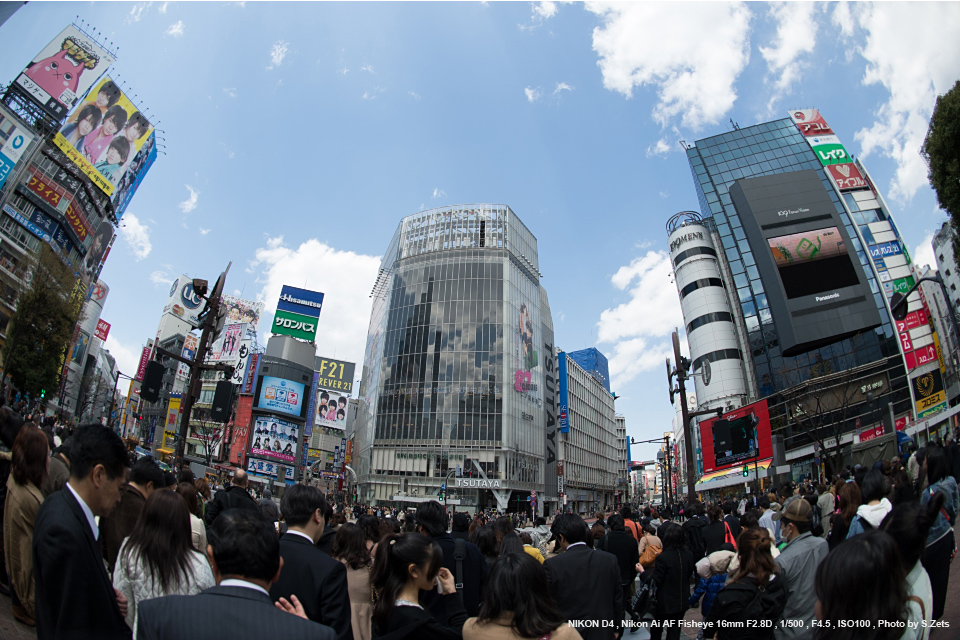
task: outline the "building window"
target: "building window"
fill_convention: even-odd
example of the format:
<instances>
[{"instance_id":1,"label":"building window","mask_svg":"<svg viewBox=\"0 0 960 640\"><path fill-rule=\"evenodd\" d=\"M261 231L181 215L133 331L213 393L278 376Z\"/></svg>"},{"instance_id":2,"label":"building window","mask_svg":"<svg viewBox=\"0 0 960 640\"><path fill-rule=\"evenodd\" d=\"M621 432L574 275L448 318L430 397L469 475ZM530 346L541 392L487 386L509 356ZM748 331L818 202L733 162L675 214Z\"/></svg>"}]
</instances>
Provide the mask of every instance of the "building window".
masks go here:
<instances>
[{"instance_id":1,"label":"building window","mask_svg":"<svg viewBox=\"0 0 960 640\"><path fill-rule=\"evenodd\" d=\"M710 323L719 321L732 322L732 315L728 312L717 312L713 313L709 313L694 319L685 326L688 334L694 330L702 326Z\"/></svg>"}]
</instances>

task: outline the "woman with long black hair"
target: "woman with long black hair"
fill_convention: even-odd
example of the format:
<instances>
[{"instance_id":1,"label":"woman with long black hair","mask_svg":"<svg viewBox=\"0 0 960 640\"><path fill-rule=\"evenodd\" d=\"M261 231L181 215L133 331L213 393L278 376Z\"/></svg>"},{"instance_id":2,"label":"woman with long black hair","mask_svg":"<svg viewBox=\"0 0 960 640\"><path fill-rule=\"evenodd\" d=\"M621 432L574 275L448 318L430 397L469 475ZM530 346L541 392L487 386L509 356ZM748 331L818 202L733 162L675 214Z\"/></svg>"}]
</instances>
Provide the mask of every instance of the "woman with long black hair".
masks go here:
<instances>
[{"instance_id":1,"label":"woman with long black hair","mask_svg":"<svg viewBox=\"0 0 960 640\"><path fill-rule=\"evenodd\" d=\"M186 502L175 491L155 490L147 501L131 535L122 542L113 576L113 584L128 600L126 620L136 636L137 603L149 599L170 595L193 595L216 585L208 559L193 548L189 511Z\"/></svg>"},{"instance_id":2,"label":"woman with long black hair","mask_svg":"<svg viewBox=\"0 0 960 640\"><path fill-rule=\"evenodd\" d=\"M332 556L345 565L347 574L347 583L351 607L351 623L354 640L372 640L371 621L373 611L371 583L371 551L373 544L358 525L350 522L340 526L336 534L332 547Z\"/></svg>"},{"instance_id":3,"label":"woman with long black hair","mask_svg":"<svg viewBox=\"0 0 960 640\"><path fill-rule=\"evenodd\" d=\"M694 572L695 568L691 552L687 548L684 532L680 525L672 522L666 522L657 530L663 545L662 551L656 558L652 572L652 578L657 590L655 618L658 625L650 629L651 640L660 640L665 628L667 640L679 640L682 620L686 611L689 607L690 591L690 579Z\"/></svg>"},{"instance_id":4,"label":"woman with long black hair","mask_svg":"<svg viewBox=\"0 0 960 640\"><path fill-rule=\"evenodd\" d=\"M461 640L463 624L467 618L461 595L457 592L452 574L442 566L443 554L439 544L432 539L419 533L385 536L378 545L371 580L376 600L373 613L373 638L381 640ZM419 592L440 587L447 614L446 624L439 623L419 603Z\"/></svg>"},{"instance_id":5,"label":"woman with long black hair","mask_svg":"<svg viewBox=\"0 0 960 640\"><path fill-rule=\"evenodd\" d=\"M960 503L957 481L951 474L950 462L944 449L938 446L928 445L923 465L926 471L927 487L922 491L920 503L924 507L938 492L944 496L944 502L939 514L929 530L926 543L926 548L921 561L930 578L933 595L933 606L932 619L939 620L943 615L950 574L951 558L955 548L955 536L953 528Z\"/></svg>"},{"instance_id":6,"label":"woman with long black hair","mask_svg":"<svg viewBox=\"0 0 960 640\"><path fill-rule=\"evenodd\" d=\"M463 627L463 640L530 640L547 637L551 640L578 640L582 637L575 628L568 625L554 604L545 569L527 553L505 553L494 565L486 579L484 592L478 616L467 620Z\"/></svg>"}]
</instances>

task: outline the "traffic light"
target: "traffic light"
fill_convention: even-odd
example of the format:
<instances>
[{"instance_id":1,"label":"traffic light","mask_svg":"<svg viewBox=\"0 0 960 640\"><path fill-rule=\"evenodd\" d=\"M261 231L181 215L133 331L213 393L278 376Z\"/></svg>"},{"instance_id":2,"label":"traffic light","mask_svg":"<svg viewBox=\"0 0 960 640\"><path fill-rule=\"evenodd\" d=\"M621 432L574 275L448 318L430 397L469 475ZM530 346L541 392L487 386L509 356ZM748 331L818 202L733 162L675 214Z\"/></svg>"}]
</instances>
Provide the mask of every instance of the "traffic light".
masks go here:
<instances>
[{"instance_id":1,"label":"traffic light","mask_svg":"<svg viewBox=\"0 0 960 640\"><path fill-rule=\"evenodd\" d=\"M443 491L442 491L438 493L437 499L442 502L444 499L444 495Z\"/></svg>"},{"instance_id":2,"label":"traffic light","mask_svg":"<svg viewBox=\"0 0 960 640\"><path fill-rule=\"evenodd\" d=\"M45 398L45 390L42 389L40 394L40 398L42 399Z\"/></svg>"},{"instance_id":3,"label":"traffic light","mask_svg":"<svg viewBox=\"0 0 960 640\"><path fill-rule=\"evenodd\" d=\"M744 465L742 472L742 474L744 477L748 477L749 473L749 469L747 465Z\"/></svg>"}]
</instances>

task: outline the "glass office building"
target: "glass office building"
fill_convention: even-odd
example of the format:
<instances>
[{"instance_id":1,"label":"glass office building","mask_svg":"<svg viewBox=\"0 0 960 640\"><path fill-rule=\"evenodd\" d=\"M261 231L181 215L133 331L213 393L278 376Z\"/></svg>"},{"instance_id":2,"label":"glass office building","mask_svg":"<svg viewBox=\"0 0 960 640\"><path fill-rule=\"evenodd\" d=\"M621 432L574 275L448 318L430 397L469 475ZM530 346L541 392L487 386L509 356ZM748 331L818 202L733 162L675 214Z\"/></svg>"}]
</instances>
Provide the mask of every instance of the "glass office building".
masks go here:
<instances>
[{"instance_id":1,"label":"glass office building","mask_svg":"<svg viewBox=\"0 0 960 640\"><path fill-rule=\"evenodd\" d=\"M726 284L732 302L740 306L733 315L741 324L746 344L742 345L744 372L753 394L760 398L769 398L774 435L783 434L787 451L811 445L811 441L791 418L785 399L812 379L845 371L857 372L851 379L868 381L883 380L870 395L854 398L853 407L843 419L851 431L859 414L878 422L876 411L885 410L892 401L898 414L908 411L910 398L894 325L888 312L879 282L857 228L860 220L852 218L841 194L829 179L813 149L790 117L731 131L698 141L686 151L705 224L714 231L720 242L718 256L728 267L732 282ZM821 181L852 241L854 252L864 271L882 322L879 327L797 355L786 356L782 353L768 297L781 294L765 290L753 251L770 251L769 247L751 247L729 192L735 180L807 170L820 171Z\"/></svg>"},{"instance_id":2,"label":"glass office building","mask_svg":"<svg viewBox=\"0 0 960 640\"><path fill-rule=\"evenodd\" d=\"M555 352L551 317L545 291L540 286L536 239L510 208L503 205L462 205L423 211L402 219L383 258L376 284L363 368L355 447L360 501L381 504L395 499L413 503L438 497L444 484L447 502L466 509L492 507L516 509L529 504L530 491L544 492L545 472L557 476L545 435L553 429Z\"/></svg>"}]
</instances>

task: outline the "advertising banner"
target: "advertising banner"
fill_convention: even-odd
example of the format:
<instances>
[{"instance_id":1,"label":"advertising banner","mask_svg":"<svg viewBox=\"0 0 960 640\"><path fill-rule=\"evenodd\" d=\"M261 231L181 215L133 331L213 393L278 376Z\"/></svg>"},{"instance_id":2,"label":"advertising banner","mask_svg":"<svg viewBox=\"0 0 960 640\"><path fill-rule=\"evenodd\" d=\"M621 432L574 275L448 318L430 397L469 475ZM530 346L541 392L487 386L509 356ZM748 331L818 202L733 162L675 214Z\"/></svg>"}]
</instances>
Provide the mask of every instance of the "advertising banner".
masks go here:
<instances>
[{"instance_id":1,"label":"advertising banner","mask_svg":"<svg viewBox=\"0 0 960 640\"><path fill-rule=\"evenodd\" d=\"M238 359L240 346L243 336L244 323L233 323L225 325L220 337L214 342L208 355L207 360L211 362L231 362Z\"/></svg>"},{"instance_id":2,"label":"advertising banner","mask_svg":"<svg viewBox=\"0 0 960 640\"><path fill-rule=\"evenodd\" d=\"M164 429L166 433L176 433L179 423L179 417L181 405L181 394L171 394L168 405Z\"/></svg>"},{"instance_id":3,"label":"advertising banner","mask_svg":"<svg viewBox=\"0 0 960 640\"><path fill-rule=\"evenodd\" d=\"M300 428L298 424L269 416L257 416L254 423L253 440L250 452L251 456L260 456L284 462L293 463L295 459L295 453L298 441Z\"/></svg>"},{"instance_id":4,"label":"advertising banner","mask_svg":"<svg viewBox=\"0 0 960 640\"><path fill-rule=\"evenodd\" d=\"M346 425L346 415L349 396L335 391L330 391L318 388L316 410L314 421L315 425L329 427L343 430Z\"/></svg>"},{"instance_id":5,"label":"advertising banner","mask_svg":"<svg viewBox=\"0 0 960 640\"><path fill-rule=\"evenodd\" d=\"M823 166L838 164L845 164L851 162L851 158L842 145L836 136L817 136L808 141Z\"/></svg>"},{"instance_id":6,"label":"advertising banner","mask_svg":"<svg viewBox=\"0 0 960 640\"><path fill-rule=\"evenodd\" d=\"M313 341L315 337L317 329L317 318L289 312L278 309L276 312L272 329L272 334L283 335L289 335L293 337L309 341Z\"/></svg>"},{"instance_id":7,"label":"advertising banner","mask_svg":"<svg viewBox=\"0 0 960 640\"><path fill-rule=\"evenodd\" d=\"M321 310L324 294L322 293L298 288L286 285L283 285L277 307L278 310L318 318Z\"/></svg>"},{"instance_id":8,"label":"advertising banner","mask_svg":"<svg viewBox=\"0 0 960 640\"><path fill-rule=\"evenodd\" d=\"M79 99L114 62L114 57L95 41L71 24L66 28L43 49L17 78L15 83L50 115L59 120L63 118Z\"/></svg>"},{"instance_id":9,"label":"advertising banner","mask_svg":"<svg viewBox=\"0 0 960 640\"><path fill-rule=\"evenodd\" d=\"M304 408L304 384L271 376L263 376L259 382L256 407L262 409L284 413L295 416L301 416Z\"/></svg>"},{"instance_id":10,"label":"advertising banner","mask_svg":"<svg viewBox=\"0 0 960 640\"><path fill-rule=\"evenodd\" d=\"M562 433L569 433L569 419L568 415L569 403L568 395L566 354L562 351L558 356L559 398L558 416L559 430Z\"/></svg>"},{"instance_id":11,"label":"advertising banner","mask_svg":"<svg viewBox=\"0 0 960 640\"><path fill-rule=\"evenodd\" d=\"M181 356L188 359L193 360L198 346L198 337L192 334L187 334L185 338L184 344L182 349ZM179 363L176 375L180 380L187 380L189 377L189 366L183 362Z\"/></svg>"},{"instance_id":12,"label":"advertising banner","mask_svg":"<svg viewBox=\"0 0 960 640\"><path fill-rule=\"evenodd\" d=\"M890 242L881 243L869 246L868 250L871 256L875 261L882 258L902 254L902 248L899 242L894 241Z\"/></svg>"},{"instance_id":13,"label":"advertising banner","mask_svg":"<svg viewBox=\"0 0 960 640\"><path fill-rule=\"evenodd\" d=\"M86 332L80 331L74 345L71 360L78 365L83 365L84 361L83 359L86 353L87 347L89 343L90 335Z\"/></svg>"},{"instance_id":14,"label":"advertising banner","mask_svg":"<svg viewBox=\"0 0 960 640\"><path fill-rule=\"evenodd\" d=\"M54 143L108 196L113 196L117 187L133 164L136 157L153 132L153 126L139 110L123 93L110 78L106 77L92 89L85 99L70 116L55 138Z\"/></svg>"},{"instance_id":15,"label":"advertising banner","mask_svg":"<svg viewBox=\"0 0 960 640\"><path fill-rule=\"evenodd\" d=\"M66 257L61 246L57 243L51 235L40 226L24 216L9 204L3 204L3 211L15 220L22 226L49 245L63 264L70 266L70 262Z\"/></svg>"},{"instance_id":16,"label":"advertising banner","mask_svg":"<svg viewBox=\"0 0 960 640\"><path fill-rule=\"evenodd\" d=\"M145 373L146 367L150 359L153 350L149 347L144 347L142 351L137 373L135 377L136 381L142 381Z\"/></svg>"},{"instance_id":17,"label":"advertising banner","mask_svg":"<svg viewBox=\"0 0 960 640\"><path fill-rule=\"evenodd\" d=\"M157 158L157 148L155 132L151 132L135 156L130 166L119 182L112 198L115 208L116 219L119 221L140 185L143 179Z\"/></svg>"},{"instance_id":18,"label":"advertising banner","mask_svg":"<svg viewBox=\"0 0 960 640\"><path fill-rule=\"evenodd\" d=\"M7 109L0 109L0 130L5 136L6 141L0 148L0 187L2 187L5 181L21 158L23 153L29 146L35 136L25 129L18 127L13 118L9 116Z\"/></svg>"},{"instance_id":19,"label":"advertising banner","mask_svg":"<svg viewBox=\"0 0 960 640\"><path fill-rule=\"evenodd\" d=\"M767 400L762 400L721 415L723 422L717 424L717 417L699 423L704 474L740 466L744 463L756 459L772 458L771 428Z\"/></svg>"},{"instance_id":20,"label":"advertising banner","mask_svg":"<svg viewBox=\"0 0 960 640\"><path fill-rule=\"evenodd\" d=\"M111 325L111 324L101 319L98 319L96 328L94 336L102 341L106 341Z\"/></svg>"},{"instance_id":21,"label":"advertising banner","mask_svg":"<svg viewBox=\"0 0 960 640\"><path fill-rule=\"evenodd\" d=\"M922 419L946 408L946 396L941 375L939 369L935 369L911 379L911 383L914 394L917 418Z\"/></svg>"},{"instance_id":22,"label":"advertising banner","mask_svg":"<svg viewBox=\"0 0 960 640\"><path fill-rule=\"evenodd\" d=\"M200 327L199 315L207 305L205 300L197 296L193 288L193 279L183 275L173 281L170 289L167 302L163 309L163 313L169 313L183 320L195 328Z\"/></svg>"},{"instance_id":23,"label":"advertising banner","mask_svg":"<svg viewBox=\"0 0 960 640\"><path fill-rule=\"evenodd\" d=\"M817 136L830 135L834 133L817 109L790 110L789 115L802 133L806 136Z\"/></svg>"},{"instance_id":24,"label":"advertising banner","mask_svg":"<svg viewBox=\"0 0 960 640\"><path fill-rule=\"evenodd\" d=\"M260 357L260 353L253 353L250 359L250 363L245 374L245 377L242 388L242 393L247 394L252 394L254 382L256 378Z\"/></svg>"},{"instance_id":25,"label":"advertising banner","mask_svg":"<svg viewBox=\"0 0 960 640\"><path fill-rule=\"evenodd\" d=\"M259 475L277 478L277 469L282 465L269 461L250 458L247 464L247 471ZM294 477L294 469L290 466L286 466L285 471L285 480L293 482Z\"/></svg>"},{"instance_id":26,"label":"advertising banner","mask_svg":"<svg viewBox=\"0 0 960 640\"><path fill-rule=\"evenodd\" d=\"M318 372L318 378L317 384L318 388L342 392L348 396L351 394L355 371L355 363L336 360L328 358L321 358Z\"/></svg>"},{"instance_id":27,"label":"advertising banner","mask_svg":"<svg viewBox=\"0 0 960 640\"><path fill-rule=\"evenodd\" d=\"M249 300L230 295L225 295L221 297L221 307L227 311L226 319L226 323L241 323L245 325L245 335L251 331L255 331L257 323L258 323L263 310L263 303Z\"/></svg>"},{"instance_id":28,"label":"advertising banner","mask_svg":"<svg viewBox=\"0 0 960 640\"><path fill-rule=\"evenodd\" d=\"M900 293L905 295L914 285L916 280L911 276L907 276L907 277L896 279L891 282L891 293Z\"/></svg>"},{"instance_id":29,"label":"advertising banner","mask_svg":"<svg viewBox=\"0 0 960 640\"><path fill-rule=\"evenodd\" d=\"M246 375L246 370L250 360L251 344L251 340L245 340L241 342L237 355L238 359L234 369L233 375L230 379L231 384L239 386L243 384L244 379Z\"/></svg>"},{"instance_id":30,"label":"advertising banner","mask_svg":"<svg viewBox=\"0 0 960 640\"><path fill-rule=\"evenodd\" d=\"M842 191L867 188L868 184L854 163L848 161L847 163L833 164L827 166L828 171L839 189Z\"/></svg>"}]
</instances>

